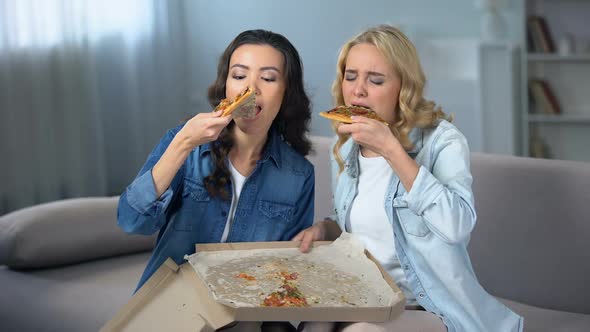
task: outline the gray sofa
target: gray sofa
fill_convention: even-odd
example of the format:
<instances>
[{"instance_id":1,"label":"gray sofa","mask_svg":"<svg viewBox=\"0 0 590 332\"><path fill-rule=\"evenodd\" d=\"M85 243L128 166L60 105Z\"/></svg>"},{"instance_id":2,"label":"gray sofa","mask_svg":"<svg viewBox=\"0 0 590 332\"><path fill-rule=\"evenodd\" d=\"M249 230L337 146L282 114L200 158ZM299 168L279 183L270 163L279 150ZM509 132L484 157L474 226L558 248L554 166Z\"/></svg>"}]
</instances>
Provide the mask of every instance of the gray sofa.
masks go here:
<instances>
[{"instance_id":1,"label":"gray sofa","mask_svg":"<svg viewBox=\"0 0 590 332\"><path fill-rule=\"evenodd\" d=\"M469 248L475 270L485 288L525 318L525 331L590 331L590 294L585 289L590 273L590 163L543 160L484 154L472 154L472 165L478 220ZM116 211L117 197L102 197L65 200L31 207L0 217L0 331L96 331L128 301L148 259L153 242L153 237L130 236L123 233L116 227ZM309 158L316 167L316 219L330 214L330 180L328 162L330 138L314 137L315 155Z\"/></svg>"}]
</instances>

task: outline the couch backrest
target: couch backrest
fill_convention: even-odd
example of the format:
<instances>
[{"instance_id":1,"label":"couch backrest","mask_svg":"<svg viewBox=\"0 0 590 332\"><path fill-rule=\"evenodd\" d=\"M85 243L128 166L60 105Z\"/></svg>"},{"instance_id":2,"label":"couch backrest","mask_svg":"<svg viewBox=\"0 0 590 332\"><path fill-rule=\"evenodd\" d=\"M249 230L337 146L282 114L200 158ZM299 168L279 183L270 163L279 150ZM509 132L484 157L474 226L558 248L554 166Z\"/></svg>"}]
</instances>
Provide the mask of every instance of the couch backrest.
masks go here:
<instances>
[{"instance_id":1,"label":"couch backrest","mask_svg":"<svg viewBox=\"0 0 590 332\"><path fill-rule=\"evenodd\" d=\"M331 184L330 161L330 148L333 139L331 137L313 136L311 138L313 146L314 152L308 156L308 160L314 165L315 173L315 204L314 221L321 220L332 214L332 201Z\"/></svg>"},{"instance_id":2,"label":"couch backrest","mask_svg":"<svg viewBox=\"0 0 590 332\"><path fill-rule=\"evenodd\" d=\"M590 297L587 289L590 278L590 163L537 159L509 156L473 153L472 161L473 184L478 220L470 242L469 249L474 268L483 286L494 295L542 307L590 314Z\"/></svg>"}]
</instances>

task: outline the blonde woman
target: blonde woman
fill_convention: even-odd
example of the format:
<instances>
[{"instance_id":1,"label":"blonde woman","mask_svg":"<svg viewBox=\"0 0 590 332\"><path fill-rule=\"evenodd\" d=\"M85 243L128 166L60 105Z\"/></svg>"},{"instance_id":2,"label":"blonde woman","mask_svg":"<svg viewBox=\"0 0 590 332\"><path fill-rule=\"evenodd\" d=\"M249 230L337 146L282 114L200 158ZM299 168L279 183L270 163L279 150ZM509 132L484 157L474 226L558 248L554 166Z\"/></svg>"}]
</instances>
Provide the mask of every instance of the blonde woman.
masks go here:
<instances>
[{"instance_id":1,"label":"blonde woman","mask_svg":"<svg viewBox=\"0 0 590 332\"><path fill-rule=\"evenodd\" d=\"M343 46L338 59L336 79L332 90L336 105L358 105L372 109L389 124L358 116L351 124L334 124L338 138L332 150L332 185L335 213L331 218L319 222L295 236L294 240L302 241L301 251L307 252L312 241L332 239L343 231L355 233L394 279L407 298L407 310L397 319L381 324L361 323L347 324L305 323L305 330L382 331L522 331L523 320L486 292L478 282L468 257L467 244L476 220L470 168L470 152L465 138L440 108L423 97L425 78L414 46L402 32L391 26L383 25L369 29L354 37Z\"/></svg>"}]
</instances>

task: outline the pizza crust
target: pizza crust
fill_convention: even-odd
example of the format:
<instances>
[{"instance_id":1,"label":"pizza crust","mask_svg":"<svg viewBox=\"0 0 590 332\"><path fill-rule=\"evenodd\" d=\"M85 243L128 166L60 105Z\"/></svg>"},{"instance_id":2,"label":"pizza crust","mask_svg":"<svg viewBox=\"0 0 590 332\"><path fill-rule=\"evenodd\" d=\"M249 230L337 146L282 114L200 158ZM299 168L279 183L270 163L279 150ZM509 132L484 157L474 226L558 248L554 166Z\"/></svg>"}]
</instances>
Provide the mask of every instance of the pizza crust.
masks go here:
<instances>
[{"instance_id":1,"label":"pizza crust","mask_svg":"<svg viewBox=\"0 0 590 332\"><path fill-rule=\"evenodd\" d=\"M345 115L330 113L323 111L325 112L320 112L319 115L323 117L328 119L337 121L345 123L353 123L351 117L345 116Z\"/></svg>"}]
</instances>

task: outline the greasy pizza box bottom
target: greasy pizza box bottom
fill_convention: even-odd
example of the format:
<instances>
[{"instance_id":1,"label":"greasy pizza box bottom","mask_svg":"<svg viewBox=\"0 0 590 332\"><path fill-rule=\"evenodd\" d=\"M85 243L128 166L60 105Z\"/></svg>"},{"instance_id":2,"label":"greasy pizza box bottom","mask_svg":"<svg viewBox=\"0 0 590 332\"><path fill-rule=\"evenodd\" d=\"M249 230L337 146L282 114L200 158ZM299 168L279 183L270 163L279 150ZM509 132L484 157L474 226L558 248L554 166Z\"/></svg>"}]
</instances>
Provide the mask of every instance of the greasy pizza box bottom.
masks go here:
<instances>
[{"instance_id":1,"label":"greasy pizza box bottom","mask_svg":"<svg viewBox=\"0 0 590 332\"><path fill-rule=\"evenodd\" d=\"M237 321L356 321L381 322L393 319L404 311L405 299L403 294L392 279L372 256L367 251L367 256L375 263L381 272L383 278L396 294L399 301L390 306L378 307L245 307L233 308L217 302L212 297L206 284L188 262L178 266L169 258L134 295L126 305L103 327L100 331L142 331L151 330L200 331L212 331ZM255 249L292 248L299 246L297 242L265 242L197 244L198 251L244 250ZM314 246L329 244L329 241L314 242Z\"/></svg>"}]
</instances>

